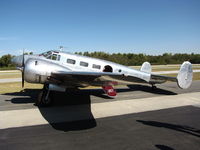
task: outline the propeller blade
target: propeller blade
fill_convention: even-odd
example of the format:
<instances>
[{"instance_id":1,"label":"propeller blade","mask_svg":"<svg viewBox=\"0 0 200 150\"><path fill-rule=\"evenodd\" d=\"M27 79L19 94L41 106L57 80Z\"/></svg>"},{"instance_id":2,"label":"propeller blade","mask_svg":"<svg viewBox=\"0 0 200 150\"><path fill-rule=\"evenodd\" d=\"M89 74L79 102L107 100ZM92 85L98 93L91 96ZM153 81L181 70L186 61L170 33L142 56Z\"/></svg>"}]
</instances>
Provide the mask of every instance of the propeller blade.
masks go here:
<instances>
[{"instance_id":1,"label":"propeller blade","mask_svg":"<svg viewBox=\"0 0 200 150\"><path fill-rule=\"evenodd\" d=\"M22 88L24 88L24 69L23 67L22 74Z\"/></svg>"},{"instance_id":2,"label":"propeller blade","mask_svg":"<svg viewBox=\"0 0 200 150\"><path fill-rule=\"evenodd\" d=\"M24 49L23 51L22 64L22 88L24 88L24 72L25 66L24 53Z\"/></svg>"},{"instance_id":3,"label":"propeller blade","mask_svg":"<svg viewBox=\"0 0 200 150\"><path fill-rule=\"evenodd\" d=\"M22 66L23 68L25 64L24 59L24 51L23 49L23 53L22 62Z\"/></svg>"}]
</instances>

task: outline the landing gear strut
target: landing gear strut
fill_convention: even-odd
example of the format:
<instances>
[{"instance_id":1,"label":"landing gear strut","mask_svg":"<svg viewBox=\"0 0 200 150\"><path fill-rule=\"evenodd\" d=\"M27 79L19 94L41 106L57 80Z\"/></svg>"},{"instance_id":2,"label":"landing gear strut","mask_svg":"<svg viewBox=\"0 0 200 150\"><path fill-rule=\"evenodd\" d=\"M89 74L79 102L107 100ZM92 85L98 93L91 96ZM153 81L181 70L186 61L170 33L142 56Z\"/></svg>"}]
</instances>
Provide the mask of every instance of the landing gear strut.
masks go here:
<instances>
[{"instance_id":1,"label":"landing gear strut","mask_svg":"<svg viewBox=\"0 0 200 150\"><path fill-rule=\"evenodd\" d=\"M158 89L157 88L153 83L152 85L152 90Z\"/></svg>"},{"instance_id":2,"label":"landing gear strut","mask_svg":"<svg viewBox=\"0 0 200 150\"><path fill-rule=\"evenodd\" d=\"M45 84L41 92L39 93L38 98L36 102L37 107L38 106L42 106L42 107L46 106L50 106L52 103L52 91L49 90L49 84Z\"/></svg>"}]
</instances>

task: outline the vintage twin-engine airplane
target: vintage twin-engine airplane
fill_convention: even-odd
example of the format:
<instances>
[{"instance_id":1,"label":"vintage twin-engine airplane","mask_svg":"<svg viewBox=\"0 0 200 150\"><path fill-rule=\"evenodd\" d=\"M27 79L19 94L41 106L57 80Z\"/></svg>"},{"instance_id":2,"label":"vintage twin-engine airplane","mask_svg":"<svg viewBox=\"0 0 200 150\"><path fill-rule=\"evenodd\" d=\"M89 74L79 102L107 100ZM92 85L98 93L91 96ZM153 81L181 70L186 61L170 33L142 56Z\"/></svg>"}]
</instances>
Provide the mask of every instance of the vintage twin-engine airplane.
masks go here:
<instances>
[{"instance_id":1,"label":"vintage twin-engine airplane","mask_svg":"<svg viewBox=\"0 0 200 150\"><path fill-rule=\"evenodd\" d=\"M192 67L191 63L187 61L182 64L179 72L177 77L172 77L157 75L151 73L151 66L149 62L144 62L140 70L136 70L125 66L108 61L103 60L84 56L77 55L60 51L50 51L37 55L23 55L12 58L12 62L22 71L22 86L24 86L24 81L32 83L39 83L44 84L43 90L40 94L36 104L40 106L45 106L50 104L52 99L51 97L52 93L51 91L58 91L65 92L67 88L74 88L90 86L102 86L103 90L108 96L113 97L117 95L117 94L113 86L118 85L131 85L135 83L146 83L152 85L155 89L155 84L159 84L163 83L167 81L172 81L177 82L178 86L183 89L187 88L191 85L192 81L193 74Z\"/></svg>"}]
</instances>

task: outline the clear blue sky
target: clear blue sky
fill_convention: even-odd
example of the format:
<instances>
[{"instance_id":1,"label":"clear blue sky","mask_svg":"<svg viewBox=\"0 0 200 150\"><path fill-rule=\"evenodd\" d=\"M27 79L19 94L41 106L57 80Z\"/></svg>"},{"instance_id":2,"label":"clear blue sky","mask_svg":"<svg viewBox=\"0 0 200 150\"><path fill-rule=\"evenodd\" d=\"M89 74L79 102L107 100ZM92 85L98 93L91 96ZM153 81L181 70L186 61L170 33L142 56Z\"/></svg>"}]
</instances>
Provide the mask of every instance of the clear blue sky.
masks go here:
<instances>
[{"instance_id":1,"label":"clear blue sky","mask_svg":"<svg viewBox=\"0 0 200 150\"><path fill-rule=\"evenodd\" d=\"M116 52L128 52L152 54L161 54L166 52L179 53L200 53L200 0L70 0L0 0L0 55L10 53L15 55L20 53L23 48L24 48L35 53L39 53L45 50L56 49L61 45L68 48L64 49L71 52L80 51L103 51L111 53Z\"/></svg>"}]
</instances>

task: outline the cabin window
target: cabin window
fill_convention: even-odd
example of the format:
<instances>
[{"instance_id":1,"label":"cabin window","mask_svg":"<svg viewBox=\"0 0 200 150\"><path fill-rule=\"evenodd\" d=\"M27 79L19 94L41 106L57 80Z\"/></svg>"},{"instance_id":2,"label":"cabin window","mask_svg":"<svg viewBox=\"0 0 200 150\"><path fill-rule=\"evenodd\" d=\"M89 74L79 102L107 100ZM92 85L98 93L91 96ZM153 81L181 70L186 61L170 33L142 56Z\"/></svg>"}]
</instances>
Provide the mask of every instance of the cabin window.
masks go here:
<instances>
[{"instance_id":1,"label":"cabin window","mask_svg":"<svg viewBox=\"0 0 200 150\"><path fill-rule=\"evenodd\" d=\"M81 61L80 64L80 66L88 67L88 63L86 62Z\"/></svg>"},{"instance_id":2,"label":"cabin window","mask_svg":"<svg viewBox=\"0 0 200 150\"><path fill-rule=\"evenodd\" d=\"M57 60L60 61L60 57L61 57L59 54Z\"/></svg>"},{"instance_id":3,"label":"cabin window","mask_svg":"<svg viewBox=\"0 0 200 150\"><path fill-rule=\"evenodd\" d=\"M99 65L93 64L92 68L97 69L101 69L101 66Z\"/></svg>"},{"instance_id":4,"label":"cabin window","mask_svg":"<svg viewBox=\"0 0 200 150\"><path fill-rule=\"evenodd\" d=\"M71 64L75 64L76 61L72 59L67 59L67 63Z\"/></svg>"}]
</instances>

